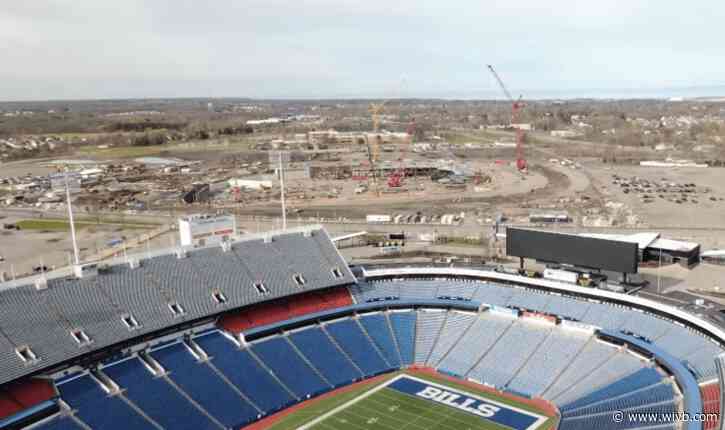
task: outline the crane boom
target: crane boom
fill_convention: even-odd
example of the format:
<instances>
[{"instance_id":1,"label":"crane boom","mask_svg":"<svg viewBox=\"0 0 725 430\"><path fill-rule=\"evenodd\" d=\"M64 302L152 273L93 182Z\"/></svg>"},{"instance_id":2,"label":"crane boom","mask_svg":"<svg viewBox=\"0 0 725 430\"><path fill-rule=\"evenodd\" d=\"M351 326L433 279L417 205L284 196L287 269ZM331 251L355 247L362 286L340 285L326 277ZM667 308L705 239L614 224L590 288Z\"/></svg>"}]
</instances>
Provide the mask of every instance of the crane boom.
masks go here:
<instances>
[{"instance_id":1,"label":"crane boom","mask_svg":"<svg viewBox=\"0 0 725 430\"><path fill-rule=\"evenodd\" d=\"M517 168L521 171L526 170L527 166L523 151L523 145L525 137L524 133L519 124L519 114L525 105L520 96L518 100L514 100L503 81L495 70L492 65L488 65L488 68L496 80L498 84L512 105L511 125L516 128L516 162Z\"/></svg>"},{"instance_id":2,"label":"crane boom","mask_svg":"<svg viewBox=\"0 0 725 430\"><path fill-rule=\"evenodd\" d=\"M488 65L488 67L490 71L496 80L498 84L510 102L514 103L515 101L502 80L495 70L492 65Z\"/></svg>"}]
</instances>

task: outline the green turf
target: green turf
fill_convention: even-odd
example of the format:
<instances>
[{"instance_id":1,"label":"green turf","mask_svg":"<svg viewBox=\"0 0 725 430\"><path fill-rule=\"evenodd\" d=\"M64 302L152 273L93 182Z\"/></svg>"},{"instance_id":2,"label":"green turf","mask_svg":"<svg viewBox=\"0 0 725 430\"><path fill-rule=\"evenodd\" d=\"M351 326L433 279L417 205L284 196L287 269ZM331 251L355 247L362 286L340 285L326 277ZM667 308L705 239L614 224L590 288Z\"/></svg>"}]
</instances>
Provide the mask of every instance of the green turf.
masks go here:
<instances>
[{"instance_id":1,"label":"green turf","mask_svg":"<svg viewBox=\"0 0 725 430\"><path fill-rule=\"evenodd\" d=\"M436 403L410 396L388 388L384 388L335 414L314 426L313 430L355 430L366 429L396 430L419 429L463 430L502 430L507 428L473 415ZM268 429L272 430L293 430L387 382L396 376L406 372L394 372L389 377L374 384L361 387L324 399L284 417ZM488 391L429 375L418 373L410 373L416 377L491 399L504 404L543 415L548 415L532 405L499 396ZM542 429L551 428L555 418L551 417L538 428ZM422 416L417 421L411 422L416 416Z\"/></svg>"},{"instance_id":2,"label":"green turf","mask_svg":"<svg viewBox=\"0 0 725 430\"><path fill-rule=\"evenodd\" d=\"M313 430L347 430L366 429L397 430L409 429L430 430L434 429L449 430L507 430L507 428L468 413L443 405L414 397L388 388L384 388L329 417L312 427Z\"/></svg>"},{"instance_id":3,"label":"green turf","mask_svg":"<svg viewBox=\"0 0 725 430\"><path fill-rule=\"evenodd\" d=\"M22 220L17 222L17 225L23 230L35 230L58 231L68 231L70 228L68 221L60 220ZM78 223L77 228L81 228L84 226Z\"/></svg>"},{"instance_id":4,"label":"green turf","mask_svg":"<svg viewBox=\"0 0 725 430\"><path fill-rule=\"evenodd\" d=\"M396 373L376 383L354 388L349 391L320 400L308 407L304 408L286 416L276 423L271 426L268 430L290 430L295 429L307 422L355 398L387 381L400 373Z\"/></svg>"},{"instance_id":5,"label":"green turf","mask_svg":"<svg viewBox=\"0 0 725 430\"><path fill-rule=\"evenodd\" d=\"M67 220L57 219L33 219L31 220L21 220L16 223L20 228L22 230L58 231L70 231L70 225ZM97 225L117 225L126 229L152 228L156 225L151 224L130 223L109 223L103 222L99 223L92 221L75 221L75 225L76 229L81 229Z\"/></svg>"}]
</instances>

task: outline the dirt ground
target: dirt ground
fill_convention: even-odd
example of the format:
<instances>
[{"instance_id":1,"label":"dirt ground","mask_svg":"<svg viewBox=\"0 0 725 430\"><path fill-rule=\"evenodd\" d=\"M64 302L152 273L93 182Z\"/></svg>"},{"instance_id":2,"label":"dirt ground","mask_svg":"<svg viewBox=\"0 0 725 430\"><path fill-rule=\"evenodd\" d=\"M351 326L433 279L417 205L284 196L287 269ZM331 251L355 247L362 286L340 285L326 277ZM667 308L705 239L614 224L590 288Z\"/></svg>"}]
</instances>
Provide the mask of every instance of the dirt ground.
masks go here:
<instances>
[{"instance_id":1,"label":"dirt ground","mask_svg":"<svg viewBox=\"0 0 725 430\"><path fill-rule=\"evenodd\" d=\"M444 155L492 177L491 183L477 187L469 183L464 191L454 190L433 182L428 178L406 178L402 192L375 194L372 185L367 193L355 194L354 190L358 183L352 180L304 179L299 167L289 172L287 179L289 218L298 222L317 223L323 218L329 229L348 231L375 230L376 226L335 224L342 218L361 220L368 214L422 213L427 216L466 212L466 220L459 226L388 226L379 230L404 230L422 234L436 229L451 235L467 236L487 233L489 226L475 221L494 217L500 212L517 222L524 222L529 213L538 210L566 211L576 218L574 224L561 226L561 230L575 232L592 231L614 233L633 233L639 231L656 231L668 238L694 241L702 244L702 249L725 248L725 203L722 182L725 170L717 168L685 168L671 169L605 164L597 154L596 144L576 142L548 140L543 144L528 151L530 168L528 174L522 176L511 164L498 164L495 160L513 160L514 149L496 148L461 149ZM8 262L12 259L18 272L40 263L39 249L45 265L59 265L67 262L70 245L68 233L21 231L0 235L0 252L8 261L0 263L0 271L9 271ZM709 189L697 201L678 204L659 198L644 204L641 195L623 192L620 186L612 184L612 174L628 178L635 177L656 181L697 184L698 190ZM232 146L217 151L205 150L191 145L178 153L170 152L164 156L203 160L211 165L264 159L267 155ZM637 218L637 223L630 225L619 224L594 229L582 226L579 219L591 209L603 210L606 203L621 204ZM79 232L82 254L91 254L111 240L126 233L110 226L83 229ZM51 173L55 168L43 166L36 160L0 165L0 176ZM277 217L280 212L279 201L274 197L268 202L236 205L234 212L239 215L263 215ZM151 247L166 247L173 243L174 236L166 235L151 242ZM550 162L549 158L563 158L564 154L577 164L576 168ZM318 196L311 200L295 199L295 189ZM674 285L687 281L687 276L672 276ZM388 188L383 177L378 185L382 191ZM336 189L337 198L321 197ZM585 207L580 204L584 197L590 203ZM358 153L341 157L360 157ZM712 283L698 277L697 282ZM251 231L260 226L247 225ZM271 223L266 226L273 229L276 224Z\"/></svg>"},{"instance_id":2,"label":"dirt ground","mask_svg":"<svg viewBox=\"0 0 725 430\"><path fill-rule=\"evenodd\" d=\"M725 170L718 168L669 168L630 166L612 166L593 161L585 163L585 167L596 179L597 185L610 199L620 201L631 207L650 226L655 229L659 227L698 228L725 228L725 202L719 199L725 197ZM709 192L698 193L696 197L698 203L688 202L679 204L656 197L652 203L643 203L639 195L632 193L627 194L623 193L621 188L611 183L613 173L628 178L635 177L642 178L652 181L664 180L677 183L694 183L698 189L709 189ZM715 197L718 201L712 201L709 197Z\"/></svg>"},{"instance_id":3,"label":"dirt ground","mask_svg":"<svg viewBox=\"0 0 725 430\"><path fill-rule=\"evenodd\" d=\"M33 267L44 265L50 268L66 266L72 258L72 243L70 231L14 230L4 230L0 231L0 256L4 257L4 261L0 262L0 272L4 272L8 275L32 272ZM144 233L145 229L126 229L120 226L106 225L84 225L76 230L81 260L86 260L88 256L95 254L101 249L106 248L109 241L123 237L132 238ZM169 237L162 237L152 240L149 244L150 248L168 247L171 243ZM24 218L1 215L0 224L9 223L14 223Z\"/></svg>"}]
</instances>

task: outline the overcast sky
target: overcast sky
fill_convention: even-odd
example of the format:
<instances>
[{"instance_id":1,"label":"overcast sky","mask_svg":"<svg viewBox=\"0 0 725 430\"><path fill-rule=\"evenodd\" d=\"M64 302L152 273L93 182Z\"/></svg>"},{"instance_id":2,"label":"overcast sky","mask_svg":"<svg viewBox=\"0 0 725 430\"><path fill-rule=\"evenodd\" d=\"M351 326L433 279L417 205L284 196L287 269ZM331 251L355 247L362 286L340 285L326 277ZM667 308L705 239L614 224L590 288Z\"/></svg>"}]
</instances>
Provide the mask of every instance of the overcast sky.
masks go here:
<instances>
[{"instance_id":1,"label":"overcast sky","mask_svg":"<svg viewBox=\"0 0 725 430\"><path fill-rule=\"evenodd\" d=\"M4 0L0 12L0 100L165 97L389 97L499 97L498 89L485 66L493 63L513 93L623 93L671 88L725 85L725 2L714 0L510 0L502 1L480 0L115 0Z\"/></svg>"}]
</instances>

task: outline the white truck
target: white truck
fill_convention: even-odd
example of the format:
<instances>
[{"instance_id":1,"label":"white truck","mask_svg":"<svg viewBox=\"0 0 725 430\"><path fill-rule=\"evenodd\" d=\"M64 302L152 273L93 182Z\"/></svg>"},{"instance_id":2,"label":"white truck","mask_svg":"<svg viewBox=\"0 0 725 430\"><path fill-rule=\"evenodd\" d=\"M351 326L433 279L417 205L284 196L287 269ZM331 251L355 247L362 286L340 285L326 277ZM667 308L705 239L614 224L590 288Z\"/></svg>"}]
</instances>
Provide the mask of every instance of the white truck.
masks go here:
<instances>
[{"instance_id":1,"label":"white truck","mask_svg":"<svg viewBox=\"0 0 725 430\"><path fill-rule=\"evenodd\" d=\"M579 279L580 273L563 270L546 268L544 271L543 276L546 279L569 283L573 284L577 284Z\"/></svg>"},{"instance_id":2,"label":"white truck","mask_svg":"<svg viewBox=\"0 0 725 430\"><path fill-rule=\"evenodd\" d=\"M367 215L366 218L366 222L370 224L381 223L387 223L391 222L391 216L389 215Z\"/></svg>"},{"instance_id":3,"label":"white truck","mask_svg":"<svg viewBox=\"0 0 725 430\"><path fill-rule=\"evenodd\" d=\"M599 281L590 274L558 269L546 268L543 274L543 278L563 282L574 284L585 287L593 287L597 285Z\"/></svg>"}]
</instances>

